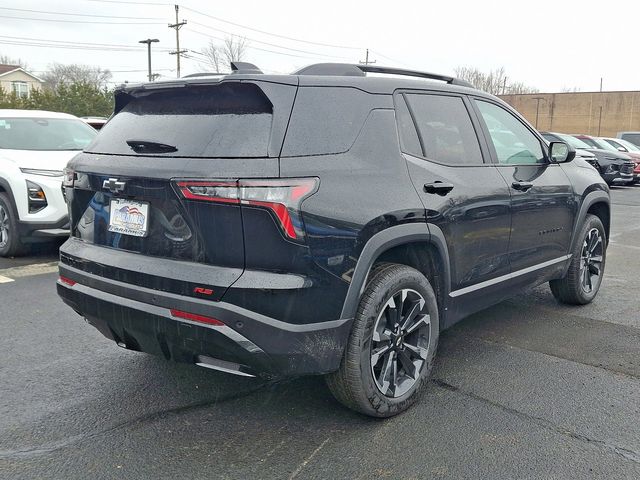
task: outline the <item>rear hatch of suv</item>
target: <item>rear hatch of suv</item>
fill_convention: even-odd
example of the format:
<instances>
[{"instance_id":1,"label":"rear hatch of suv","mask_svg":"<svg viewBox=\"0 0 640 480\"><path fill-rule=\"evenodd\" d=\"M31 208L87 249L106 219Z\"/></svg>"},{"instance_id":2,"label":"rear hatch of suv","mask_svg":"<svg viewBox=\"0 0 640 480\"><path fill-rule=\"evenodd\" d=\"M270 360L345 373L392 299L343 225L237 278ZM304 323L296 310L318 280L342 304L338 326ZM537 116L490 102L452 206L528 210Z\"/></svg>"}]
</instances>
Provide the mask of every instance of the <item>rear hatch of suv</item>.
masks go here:
<instances>
[{"instance_id":1,"label":"rear hatch of suv","mask_svg":"<svg viewBox=\"0 0 640 480\"><path fill-rule=\"evenodd\" d=\"M209 79L177 81L171 84L151 84L120 90L116 95L115 113L92 144L69 164L65 184L70 207L72 239L60 255L63 263L103 277L185 295L199 294L216 301L243 273L245 258L241 202L269 208L287 234L296 236L295 220L269 198L292 190L280 180L278 159L297 88L292 78L265 80L229 76L221 80Z\"/></svg>"}]
</instances>

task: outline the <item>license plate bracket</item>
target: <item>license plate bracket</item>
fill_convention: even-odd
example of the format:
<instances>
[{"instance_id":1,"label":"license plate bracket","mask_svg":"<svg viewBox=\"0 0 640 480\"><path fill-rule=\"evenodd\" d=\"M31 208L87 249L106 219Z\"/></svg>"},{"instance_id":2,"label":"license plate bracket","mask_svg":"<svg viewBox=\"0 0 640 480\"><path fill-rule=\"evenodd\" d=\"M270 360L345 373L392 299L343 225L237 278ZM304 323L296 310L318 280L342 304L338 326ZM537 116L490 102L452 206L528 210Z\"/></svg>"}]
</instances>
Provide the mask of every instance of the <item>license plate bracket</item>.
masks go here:
<instances>
[{"instance_id":1,"label":"license plate bracket","mask_svg":"<svg viewBox=\"0 0 640 480\"><path fill-rule=\"evenodd\" d=\"M149 203L119 198L110 199L110 213L108 229L110 232L139 237L146 237L148 232L149 212Z\"/></svg>"}]
</instances>

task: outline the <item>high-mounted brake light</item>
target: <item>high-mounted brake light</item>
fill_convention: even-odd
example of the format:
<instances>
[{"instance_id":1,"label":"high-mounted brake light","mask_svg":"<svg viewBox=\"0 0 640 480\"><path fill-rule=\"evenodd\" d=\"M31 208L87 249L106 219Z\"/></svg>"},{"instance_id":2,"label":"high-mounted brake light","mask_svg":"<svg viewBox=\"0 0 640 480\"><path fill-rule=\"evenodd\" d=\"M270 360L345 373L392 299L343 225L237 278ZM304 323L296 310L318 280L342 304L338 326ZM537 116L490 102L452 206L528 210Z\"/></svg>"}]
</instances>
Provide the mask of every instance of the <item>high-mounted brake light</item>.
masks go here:
<instances>
[{"instance_id":1,"label":"high-mounted brake light","mask_svg":"<svg viewBox=\"0 0 640 480\"><path fill-rule=\"evenodd\" d=\"M300 208L302 201L317 191L319 180L315 178L298 178L294 179L271 179L227 181L210 181L192 180L178 181L177 186L185 199L245 205L255 207L268 209L276 218L286 237L293 240L301 240L304 236Z\"/></svg>"}]
</instances>

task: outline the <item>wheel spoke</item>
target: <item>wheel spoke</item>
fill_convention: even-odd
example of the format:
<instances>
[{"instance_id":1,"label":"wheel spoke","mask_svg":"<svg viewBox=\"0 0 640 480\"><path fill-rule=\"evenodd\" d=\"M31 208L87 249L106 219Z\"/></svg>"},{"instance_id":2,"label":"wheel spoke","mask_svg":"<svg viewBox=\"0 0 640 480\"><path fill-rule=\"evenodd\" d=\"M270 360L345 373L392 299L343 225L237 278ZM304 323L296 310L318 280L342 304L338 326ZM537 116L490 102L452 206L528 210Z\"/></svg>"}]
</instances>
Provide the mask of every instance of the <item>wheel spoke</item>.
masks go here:
<instances>
[{"instance_id":1,"label":"wheel spoke","mask_svg":"<svg viewBox=\"0 0 640 480\"><path fill-rule=\"evenodd\" d=\"M413 345L407 342L404 343L405 348L412 352L415 355L423 360L427 358L428 351L429 350L425 348L417 345Z\"/></svg>"},{"instance_id":2,"label":"wheel spoke","mask_svg":"<svg viewBox=\"0 0 640 480\"><path fill-rule=\"evenodd\" d=\"M371 361L371 366L374 367L377 365L381 357L383 357L391 348L391 343L382 346L378 348L372 352Z\"/></svg>"},{"instance_id":3,"label":"wheel spoke","mask_svg":"<svg viewBox=\"0 0 640 480\"><path fill-rule=\"evenodd\" d=\"M393 375L393 371L395 363L395 351L391 351L386 357L379 375L378 380L378 384L382 393L386 395L390 388Z\"/></svg>"},{"instance_id":4,"label":"wheel spoke","mask_svg":"<svg viewBox=\"0 0 640 480\"><path fill-rule=\"evenodd\" d=\"M400 350L398 353L398 357L403 367L406 374L411 378L415 380L417 377L417 369L410 357L405 350Z\"/></svg>"},{"instance_id":5,"label":"wheel spoke","mask_svg":"<svg viewBox=\"0 0 640 480\"><path fill-rule=\"evenodd\" d=\"M417 317L415 322L407 329L405 330L406 334L409 334L413 332L421 326L423 325L427 326L430 325L430 316L427 314L422 314Z\"/></svg>"},{"instance_id":6,"label":"wheel spoke","mask_svg":"<svg viewBox=\"0 0 640 480\"><path fill-rule=\"evenodd\" d=\"M594 240L595 239L592 243L589 249L589 253L593 253L600 244L601 244L602 240L598 233L594 233L593 236Z\"/></svg>"},{"instance_id":7,"label":"wheel spoke","mask_svg":"<svg viewBox=\"0 0 640 480\"><path fill-rule=\"evenodd\" d=\"M424 306L424 300L419 300L414 302L409 311L406 315L402 323L401 327L400 327L403 331L407 329L409 325L411 325L413 321L418 314Z\"/></svg>"}]
</instances>

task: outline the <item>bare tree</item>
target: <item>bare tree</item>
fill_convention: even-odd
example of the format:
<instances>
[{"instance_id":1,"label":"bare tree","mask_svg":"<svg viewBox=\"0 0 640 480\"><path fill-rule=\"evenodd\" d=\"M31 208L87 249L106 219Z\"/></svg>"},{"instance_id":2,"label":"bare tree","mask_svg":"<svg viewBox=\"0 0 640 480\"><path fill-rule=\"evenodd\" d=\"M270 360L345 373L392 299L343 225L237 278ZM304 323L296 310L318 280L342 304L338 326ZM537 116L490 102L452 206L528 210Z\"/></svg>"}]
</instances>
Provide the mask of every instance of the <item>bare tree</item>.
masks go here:
<instances>
[{"instance_id":1,"label":"bare tree","mask_svg":"<svg viewBox=\"0 0 640 480\"><path fill-rule=\"evenodd\" d=\"M574 93L579 92L582 90L578 87L574 86L575 87L563 87L561 88L561 92L566 93Z\"/></svg>"},{"instance_id":2,"label":"bare tree","mask_svg":"<svg viewBox=\"0 0 640 480\"><path fill-rule=\"evenodd\" d=\"M223 71L228 71L230 63L236 61L242 61L245 57L248 46L247 40L243 37L228 36L222 45L216 45L213 41L209 41L208 45L200 52L205 58L203 63L207 70L212 69L216 73Z\"/></svg>"},{"instance_id":3,"label":"bare tree","mask_svg":"<svg viewBox=\"0 0 640 480\"><path fill-rule=\"evenodd\" d=\"M473 67L459 67L455 69L456 76L467 81L479 89L495 95L508 94L537 93L537 89L528 86L521 82L513 82L509 83L504 67L492 70L487 73Z\"/></svg>"},{"instance_id":4,"label":"bare tree","mask_svg":"<svg viewBox=\"0 0 640 480\"><path fill-rule=\"evenodd\" d=\"M10 57L7 55L2 54L1 56L0 54L0 64L9 65L13 65L18 66L24 69L25 70L27 70L28 66L26 62L25 62L20 58L14 58Z\"/></svg>"},{"instance_id":5,"label":"bare tree","mask_svg":"<svg viewBox=\"0 0 640 480\"><path fill-rule=\"evenodd\" d=\"M112 77L111 72L107 69L101 69L100 67L75 64L66 64L55 63L48 66L48 71L42 77L47 87L54 89L62 84L79 83L85 83L100 88L106 87L108 82Z\"/></svg>"},{"instance_id":6,"label":"bare tree","mask_svg":"<svg viewBox=\"0 0 640 480\"><path fill-rule=\"evenodd\" d=\"M209 41L209 43L201 52L205 59L204 63L207 69L212 68L214 73L220 73L220 69L222 61L223 54L222 53L222 48L214 43L213 41Z\"/></svg>"},{"instance_id":7,"label":"bare tree","mask_svg":"<svg viewBox=\"0 0 640 480\"><path fill-rule=\"evenodd\" d=\"M247 47L248 47L246 39L243 37L239 37L231 36L226 38L224 44L222 48L222 52L224 57L227 61L228 64L234 61L242 61L246 53Z\"/></svg>"}]
</instances>

